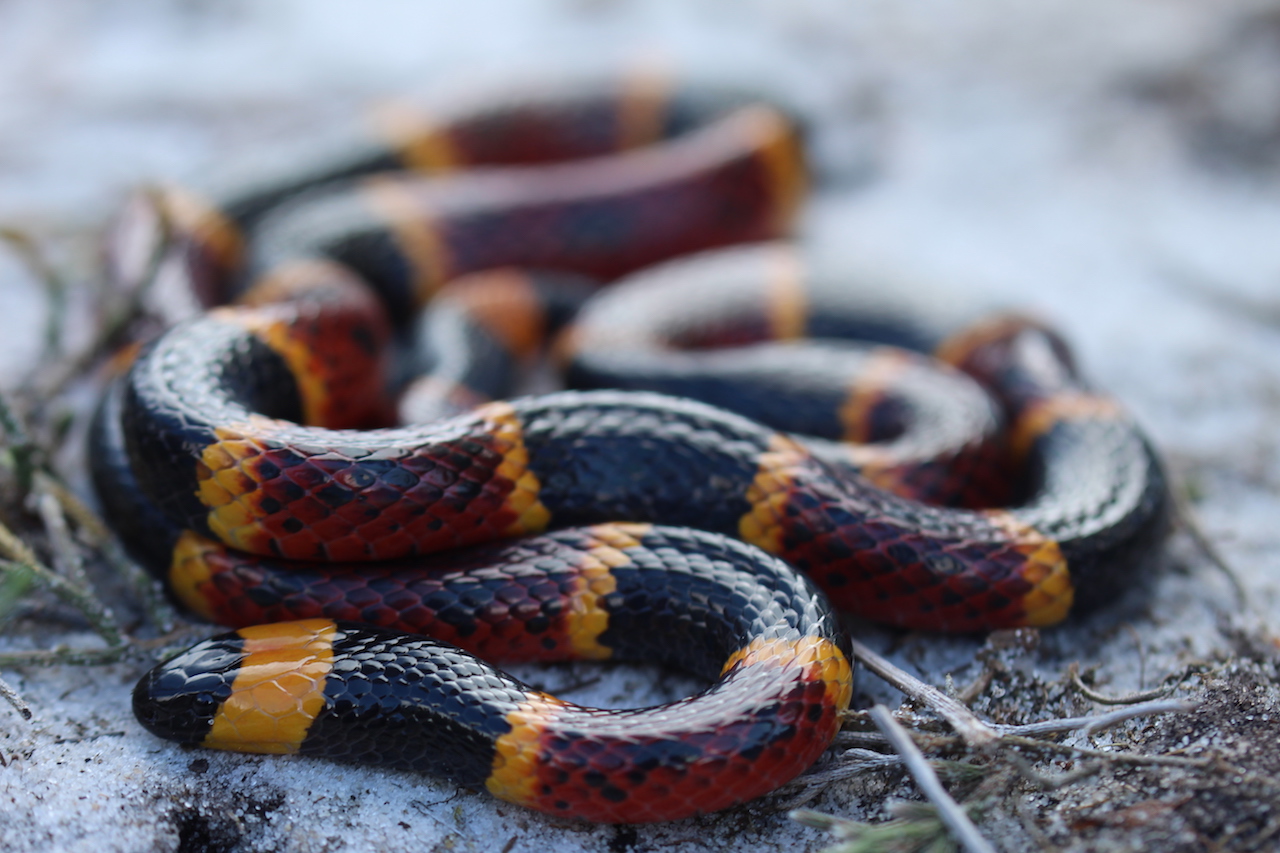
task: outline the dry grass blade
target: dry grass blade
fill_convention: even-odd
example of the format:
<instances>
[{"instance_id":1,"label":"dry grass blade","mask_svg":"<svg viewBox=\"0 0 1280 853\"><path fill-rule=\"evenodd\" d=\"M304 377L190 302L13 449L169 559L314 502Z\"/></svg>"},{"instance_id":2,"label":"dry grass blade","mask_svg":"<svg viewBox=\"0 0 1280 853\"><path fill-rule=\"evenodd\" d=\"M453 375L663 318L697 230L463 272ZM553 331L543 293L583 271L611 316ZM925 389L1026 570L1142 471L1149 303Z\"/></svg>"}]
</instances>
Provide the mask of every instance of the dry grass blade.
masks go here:
<instances>
[{"instance_id":1,"label":"dry grass blade","mask_svg":"<svg viewBox=\"0 0 1280 853\"><path fill-rule=\"evenodd\" d=\"M913 779L936 809L940 820L945 824L963 848L970 853L995 853L995 848L978 830L966 812L951 797L924 756L911 740L910 734L897 723L888 709L880 704L871 709L872 719L901 756Z\"/></svg>"},{"instance_id":2,"label":"dry grass blade","mask_svg":"<svg viewBox=\"0 0 1280 853\"><path fill-rule=\"evenodd\" d=\"M10 246L44 288L49 307L43 338L43 348L42 361L53 361L62 350L62 327L66 312L67 296L67 282L63 275L48 259L44 250L36 239L26 232L12 227L0 227L0 240Z\"/></svg>"},{"instance_id":3,"label":"dry grass blade","mask_svg":"<svg viewBox=\"0 0 1280 853\"><path fill-rule=\"evenodd\" d=\"M1246 590L1237 573L1205 532L1183 489L1174 489L1174 514L1177 521L1204 557L1225 577L1232 589L1237 608L1244 609L1250 607L1250 599Z\"/></svg>"},{"instance_id":4,"label":"dry grass blade","mask_svg":"<svg viewBox=\"0 0 1280 853\"><path fill-rule=\"evenodd\" d=\"M1050 720L1024 725L1005 725L996 727L1003 737L1010 735L1030 737L1075 731L1084 731L1091 734L1104 730L1132 718L1153 714L1190 712L1201 706L1199 702L1182 700L1162 700L1145 702L1105 714Z\"/></svg>"},{"instance_id":5,"label":"dry grass blade","mask_svg":"<svg viewBox=\"0 0 1280 853\"><path fill-rule=\"evenodd\" d=\"M1068 680L1072 687L1091 701L1104 705L1131 705L1163 698L1176 690L1190 673L1188 671L1173 679L1161 687L1117 697L1110 696L1098 692L1083 683L1078 664L1072 662L1067 669Z\"/></svg>"},{"instance_id":6,"label":"dry grass blade","mask_svg":"<svg viewBox=\"0 0 1280 853\"><path fill-rule=\"evenodd\" d=\"M0 698L4 699L17 710L24 720L29 720L33 718L33 713L30 708L10 685L2 679L0 679Z\"/></svg>"}]
</instances>

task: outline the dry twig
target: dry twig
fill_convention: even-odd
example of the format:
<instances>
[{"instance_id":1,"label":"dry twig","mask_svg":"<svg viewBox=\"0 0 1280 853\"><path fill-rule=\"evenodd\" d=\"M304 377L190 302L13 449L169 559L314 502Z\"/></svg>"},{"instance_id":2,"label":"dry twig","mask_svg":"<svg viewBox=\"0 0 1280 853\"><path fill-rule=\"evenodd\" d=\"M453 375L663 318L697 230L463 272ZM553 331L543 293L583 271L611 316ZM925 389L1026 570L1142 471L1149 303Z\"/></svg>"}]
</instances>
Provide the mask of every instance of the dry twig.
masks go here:
<instances>
[{"instance_id":1,"label":"dry twig","mask_svg":"<svg viewBox=\"0 0 1280 853\"><path fill-rule=\"evenodd\" d=\"M0 698L4 699L17 710L24 720L30 720L33 714L30 708L26 703L10 685L2 679L0 679Z\"/></svg>"},{"instance_id":2,"label":"dry twig","mask_svg":"<svg viewBox=\"0 0 1280 853\"><path fill-rule=\"evenodd\" d=\"M871 711L872 718L903 760L913 779L936 809L940 819L964 848L971 853L995 853L995 849L979 831L968 815L951 797L943 786L927 760L915 745L909 733L896 722L886 707L877 704Z\"/></svg>"},{"instance_id":3,"label":"dry twig","mask_svg":"<svg viewBox=\"0 0 1280 853\"><path fill-rule=\"evenodd\" d=\"M1172 680L1166 679L1167 683L1160 687L1116 697L1109 696L1095 691L1082 682L1078 664L1073 662L1067 668L1068 679L1071 686L1088 699L1101 705L1129 705L1163 698L1177 689L1190 673L1190 669Z\"/></svg>"},{"instance_id":4,"label":"dry twig","mask_svg":"<svg viewBox=\"0 0 1280 853\"><path fill-rule=\"evenodd\" d=\"M980 748L990 745L998 739L998 733L981 720L960 701L921 681L893 664L854 638L852 642L852 653L871 671L911 698L927 705L951 725L970 747Z\"/></svg>"}]
</instances>

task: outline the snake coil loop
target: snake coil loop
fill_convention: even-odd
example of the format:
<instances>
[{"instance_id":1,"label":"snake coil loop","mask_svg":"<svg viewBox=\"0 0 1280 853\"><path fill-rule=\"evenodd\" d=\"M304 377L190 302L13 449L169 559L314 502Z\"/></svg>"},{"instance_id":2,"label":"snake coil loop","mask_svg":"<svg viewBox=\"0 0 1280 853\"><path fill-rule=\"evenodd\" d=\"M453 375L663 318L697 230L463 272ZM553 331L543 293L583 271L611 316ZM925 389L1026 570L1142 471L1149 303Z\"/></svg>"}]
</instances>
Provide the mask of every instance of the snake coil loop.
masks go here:
<instances>
[{"instance_id":1,"label":"snake coil loop","mask_svg":"<svg viewBox=\"0 0 1280 853\"><path fill-rule=\"evenodd\" d=\"M598 821L667 820L723 808L768 793L806 768L831 743L851 694L852 667L834 607L899 626L956 632L1055 623L1076 607L1104 600L1154 552L1166 528L1167 495L1157 455L1118 405L1083 385L1060 338L1039 323L1007 316L961 326L937 295L869 293L777 240L788 235L805 182L800 133L782 110L751 99L669 91L647 79L396 120L392 141L355 143L325 159L204 197L170 188L130 207L115 231L118 247L161 220L172 230L160 273L187 280L208 309L156 339L103 399L93 430L94 481L114 527L192 612L240 630L203 642L149 673L134 692L135 714L157 735L216 748L311 754L429 772L536 809ZM482 660L654 659L714 680L699 696L660 708L608 712L569 705L504 675ZM575 390L509 400L512 373L574 314L591 281L618 280L586 304L554 350ZM404 381L394 361L418 305L431 302L412 409L432 419L389 428L388 390ZM137 275L119 253L112 274Z\"/></svg>"}]
</instances>

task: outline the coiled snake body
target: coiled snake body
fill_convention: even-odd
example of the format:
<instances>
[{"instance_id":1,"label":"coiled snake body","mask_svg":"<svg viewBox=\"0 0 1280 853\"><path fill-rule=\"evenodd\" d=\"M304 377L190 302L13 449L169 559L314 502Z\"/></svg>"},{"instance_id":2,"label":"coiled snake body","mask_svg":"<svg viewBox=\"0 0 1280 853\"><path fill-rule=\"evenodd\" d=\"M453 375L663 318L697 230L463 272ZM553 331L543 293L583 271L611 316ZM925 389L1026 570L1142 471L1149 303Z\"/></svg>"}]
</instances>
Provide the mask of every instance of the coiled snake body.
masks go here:
<instances>
[{"instance_id":1,"label":"coiled snake body","mask_svg":"<svg viewBox=\"0 0 1280 853\"><path fill-rule=\"evenodd\" d=\"M210 201L173 190L130 212L121 234L160 214L174 233L167 267L186 275L210 309L155 340L104 400L94 431L95 481L114 526L192 611L241 630L202 643L146 675L134 695L138 718L159 735L220 748L314 754L431 772L549 812L602 821L666 820L722 808L766 793L805 769L831 741L852 689L847 646L830 606L908 628L961 631L1056 623L1075 607L1103 600L1154 551L1165 529L1166 491L1156 455L1117 405L1083 386L1060 339L1041 324L1005 316L954 329L936 300L863 293L782 243L803 190L802 146L787 116L761 103L666 94L635 82L609 90L482 106L436 122L402 119L396 144L355 146L343 157ZM655 659L717 680L698 697L652 710L579 709L509 678L471 655L491 660ZM586 287L580 276L619 281L589 303L554 351L579 389L511 400L493 368L532 351ZM388 428L386 390L398 380L388 354L404 336L412 306L431 301L435 344L413 406L435 420ZM933 352L944 367L897 349L797 339L858 336ZM441 173L427 178L383 171L392 166ZM1005 420L1008 450L991 439Z\"/></svg>"}]
</instances>

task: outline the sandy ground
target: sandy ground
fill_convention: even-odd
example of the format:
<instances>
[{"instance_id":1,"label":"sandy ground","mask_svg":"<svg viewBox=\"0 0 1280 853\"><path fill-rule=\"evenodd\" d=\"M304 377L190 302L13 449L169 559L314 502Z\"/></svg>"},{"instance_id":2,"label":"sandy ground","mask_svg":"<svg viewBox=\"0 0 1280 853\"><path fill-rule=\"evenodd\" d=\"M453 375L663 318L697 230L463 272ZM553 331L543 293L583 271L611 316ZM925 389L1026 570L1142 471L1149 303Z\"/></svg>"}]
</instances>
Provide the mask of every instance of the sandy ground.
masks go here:
<instances>
[{"instance_id":1,"label":"sandy ground","mask_svg":"<svg viewBox=\"0 0 1280 853\"><path fill-rule=\"evenodd\" d=\"M1278 611L1280 318L1280 3L1242 0L1129 0L780 2L576 0L538 2L210 3L199 0L9 0L0 4L0 220L62 242L69 267L88 269L85 233L103 221L128 187L161 177L192 181L290 135L347 123L384 94L554 71L646 63L760 86L797 105L813 123L821 182L805 222L804 239L845 258L852 273L905 287L920 278L951 283L958 298L996 298L1048 316L1076 346L1087 373L1133 409L1193 497L1201 520L1248 590L1245 606L1181 535L1174 538L1163 572L1111 608L1043 634L1038 647L1009 661L975 708L1010 723L1098 709L1061 685L1066 666L1077 660L1104 692L1123 695L1193 667L1182 693L1209 700L1197 715L1140 723L1092 738L1093 746L1231 757L1263 775L1275 773L1276 651L1263 632ZM432 780L310 761L188 752L153 739L131 717L127 694L145 661L94 669L13 670L2 674L36 710L30 723L0 705L0 827L8 850L363 850L583 851L821 849L830 841L763 804L662 827L616 828L559 823ZM1209 774L1107 769L1090 780L1046 794L1021 790L984 823L999 849L1232 849L1265 849L1278 843L1265 809L1278 791L1263 778L1217 786ZM982 639L892 633L860 625L861 637L933 684L972 680ZM0 364L11 377L37 354L42 303L31 278L0 254ZM915 796L912 784L895 776L832 786L809 805L859 820L884 820L891 797ZM566 695L576 701L633 705L678 695L688 684L648 670L622 670ZM0 649L97 642L56 622L22 619L0 638ZM600 674L586 668L518 673L553 689ZM862 674L857 701L899 703L898 694Z\"/></svg>"}]
</instances>

